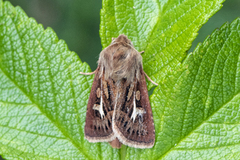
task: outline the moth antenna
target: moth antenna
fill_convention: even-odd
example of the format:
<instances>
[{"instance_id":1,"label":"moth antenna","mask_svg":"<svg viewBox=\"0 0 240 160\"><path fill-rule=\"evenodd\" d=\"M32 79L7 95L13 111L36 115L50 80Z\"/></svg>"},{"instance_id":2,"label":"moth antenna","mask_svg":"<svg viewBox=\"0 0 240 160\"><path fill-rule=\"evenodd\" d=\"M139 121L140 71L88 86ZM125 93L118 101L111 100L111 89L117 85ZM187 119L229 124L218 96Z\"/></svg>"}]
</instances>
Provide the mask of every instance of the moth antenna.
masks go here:
<instances>
[{"instance_id":1,"label":"moth antenna","mask_svg":"<svg viewBox=\"0 0 240 160\"><path fill-rule=\"evenodd\" d=\"M158 84L152 80L151 79L147 74L143 71L144 74L151 83L153 83L153 84L158 86Z\"/></svg>"},{"instance_id":2,"label":"moth antenna","mask_svg":"<svg viewBox=\"0 0 240 160\"><path fill-rule=\"evenodd\" d=\"M140 51L142 52L138 52L141 54L145 52L146 51Z\"/></svg>"},{"instance_id":3,"label":"moth antenna","mask_svg":"<svg viewBox=\"0 0 240 160\"><path fill-rule=\"evenodd\" d=\"M97 68L95 71L88 73L79 72L81 73L79 74L86 75L91 75L96 73L97 72Z\"/></svg>"}]
</instances>

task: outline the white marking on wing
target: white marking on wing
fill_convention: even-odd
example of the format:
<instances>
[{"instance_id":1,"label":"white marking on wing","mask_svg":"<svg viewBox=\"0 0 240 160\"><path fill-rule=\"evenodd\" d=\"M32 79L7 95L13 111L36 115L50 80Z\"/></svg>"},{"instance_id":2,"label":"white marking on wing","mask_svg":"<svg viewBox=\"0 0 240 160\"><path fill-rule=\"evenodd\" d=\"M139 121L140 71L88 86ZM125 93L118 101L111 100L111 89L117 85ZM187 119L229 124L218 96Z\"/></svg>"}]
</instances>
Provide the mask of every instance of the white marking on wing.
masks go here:
<instances>
[{"instance_id":1,"label":"white marking on wing","mask_svg":"<svg viewBox=\"0 0 240 160\"><path fill-rule=\"evenodd\" d=\"M103 88L102 84L103 86L102 82L102 78L101 81L101 93L100 106L99 110L101 117L102 120L104 116L103 105L102 99L103 93Z\"/></svg>"},{"instance_id":2,"label":"white marking on wing","mask_svg":"<svg viewBox=\"0 0 240 160\"><path fill-rule=\"evenodd\" d=\"M132 96L134 96L133 103L133 112L131 118L131 120L132 118L134 123L135 120L137 115L142 116L143 116L144 112L145 113L147 112L142 108L137 108L136 105L136 97L135 99L136 96L134 91L134 95Z\"/></svg>"},{"instance_id":3,"label":"white marking on wing","mask_svg":"<svg viewBox=\"0 0 240 160\"><path fill-rule=\"evenodd\" d=\"M133 118L133 122L134 122L137 115L136 104L135 95L135 91L133 97L134 97L133 100L133 112L131 118L132 120Z\"/></svg>"},{"instance_id":4,"label":"white marking on wing","mask_svg":"<svg viewBox=\"0 0 240 160\"><path fill-rule=\"evenodd\" d=\"M99 112L101 116L101 119L103 119L104 115L103 107L102 96L102 92L101 90L101 94L100 105Z\"/></svg>"}]
</instances>

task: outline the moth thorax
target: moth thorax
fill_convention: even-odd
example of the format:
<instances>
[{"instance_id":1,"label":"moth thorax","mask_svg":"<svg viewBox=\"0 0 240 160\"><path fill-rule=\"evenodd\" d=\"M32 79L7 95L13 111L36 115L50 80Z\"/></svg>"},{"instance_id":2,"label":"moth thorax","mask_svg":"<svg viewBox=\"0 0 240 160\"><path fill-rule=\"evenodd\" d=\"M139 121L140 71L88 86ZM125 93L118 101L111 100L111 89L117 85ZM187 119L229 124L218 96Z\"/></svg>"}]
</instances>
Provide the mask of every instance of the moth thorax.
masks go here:
<instances>
[{"instance_id":1,"label":"moth thorax","mask_svg":"<svg viewBox=\"0 0 240 160\"><path fill-rule=\"evenodd\" d=\"M128 72L122 71L118 71L114 73L111 74L110 78L112 78L115 82L124 79L129 83L134 81L136 77L137 80L140 80L140 69L135 70L133 69L129 70Z\"/></svg>"},{"instance_id":2,"label":"moth thorax","mask_svg":"<svg viewBox=\"0 0 240 160\"><path fill-rule=\"evenodd\" d=\"M117 43L118 44L114 44L105 50L100 53L100 55L98 63L100 67L101 72L100 76L104 74L105 78L106 79L110 78L114 80L114 81L118 81L122 79L126 79L128 83L129 82L135 80L135 76L139 81L140 79L140 70L142 66L142 58L139 52L127 44Z\"/></svg>"},{"instance_id":3,"label":"moth thorax","mask_svg":"<svg viewBox=\"0 0 240 160\"><path fill-rule=\"evenodd\" d=\"M140 80L141 73L140 72L140 66L141 68L140 64L138 67L139 67L138 69L134 68L129 68L129 69L127 72L125 69L121 70L114 70L107 68L103 66L100 67L100 72L99 77L104 76L104 80L105 78L106 80L110 78L111 79L115 82L120 81L124 79L125 80L129 83L134 81L135 80Z\"/></svg>"}]
</instances>

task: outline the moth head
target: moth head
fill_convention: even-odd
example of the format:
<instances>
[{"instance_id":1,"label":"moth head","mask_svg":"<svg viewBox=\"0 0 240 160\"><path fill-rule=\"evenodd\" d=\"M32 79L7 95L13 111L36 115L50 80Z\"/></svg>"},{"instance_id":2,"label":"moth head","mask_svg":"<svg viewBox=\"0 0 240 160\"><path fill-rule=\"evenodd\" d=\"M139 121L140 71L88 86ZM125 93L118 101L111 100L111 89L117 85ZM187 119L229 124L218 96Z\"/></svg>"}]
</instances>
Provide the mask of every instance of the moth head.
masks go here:
<instances>
[{"instance_id":1,"label":"moth head","mask_svg":"<svg viewBox=\"0 0 240 160\"><path fill-rule=\"evenodd\" d=\"M128 39L126 35L120 34L122 35L120 35L116 38L112 38L112 43L111 44L117 43L121 43L121 42L128 45L133 46L133 45L130 39Z\"/></svg>"}]
</instances>

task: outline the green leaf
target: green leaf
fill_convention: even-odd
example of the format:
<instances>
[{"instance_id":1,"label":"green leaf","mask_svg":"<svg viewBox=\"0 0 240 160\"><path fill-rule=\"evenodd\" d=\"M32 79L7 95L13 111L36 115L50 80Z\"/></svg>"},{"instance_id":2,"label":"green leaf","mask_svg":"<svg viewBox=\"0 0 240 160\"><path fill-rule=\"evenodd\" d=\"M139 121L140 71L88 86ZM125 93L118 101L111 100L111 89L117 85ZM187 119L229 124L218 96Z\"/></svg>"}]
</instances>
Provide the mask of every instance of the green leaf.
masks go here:
<instances>
[{"instance_id":1,"label":"green leaf","mask_svg":"<svg viewBox=\"0 0 240 160\"><path fill-rule=\"evenodd\" d=\"M81 76L79 72L90 72L89 66L81 61L75 53L69 51L64 41L58 39L54 32L49 27L45 30L31 18L27 17L19 7L14 8L9 2L0 1L0 114L0 154L7 159L105 159L164 159L189 158L194 159L225 158L234 159L239 153L239 90L239 43L239 29L240 20L238 19L231 24L225 24L219 31L215 31L210 37L191 54L186 57L186 52L189 48L199 29L221 6L223 0L169 1L158 2L154 1L103 1L103 8L101 12L101 19L100 32L103 47L109 45L112 37L116 37L123 32L131 39L138 50L146 50L143 56L144 70L160 84L155 90L151 98L156 134L156 143L152 149L137 149L125 146L120 149L112 149L108 143L90 143L84 139L84 128L86 108L93 76Z\"/></svg>"},{"instance_id":2,"label":"green leaf","mask_svg":"<svg viewBox=\"0 0 240 160\"><path fill-rule=\"evenodd\" d=\"M151 99L153 106L154 119L157 124L156 130L158 143L155 145L155 149L161 152L161 158L166 159L174 159L178 157L185 159L238 159L240 151L240 117L239 113L240 107L240 55L240 17L230 24L223 25L220 30L216 30L205 40L203 44L198 45L194 52L188 55L186 59L175 74L169 75L154 93Z\"/></svg>"},{"instance_id":3,"label":"green leaf","mask_svg":"<svg viewBox=\"0 0 240 160\"><path fill-rule=\"evenodd\" d=\"M0 92L0 153L4 158L9 159L15 158L30 159L36 158L37 159L83 158L87 159L90 155L86 148L91 145L84 140L83 125L85 121L85 114L88 95L91 85L92 77L83 76L79 75L79 71L90 71L89 67L81 62L76 54L69 51L64 41L58 39L55 33L49 28L44 30L42 26L36 23L34 19L29 19L19 7L14 8L9 2L0 2Z\"/></svg>"},{"instance_id":4,"label":"green leaf","mask_svg":"<svg viewBox=\"0 0 240 160\"><path fill-rule=\"evenodd\" d=\"M144 50L143 59L144 70L154 81L159 82L166 76L169 71L175 70L177 66L181 63L186 56L186 52L190 47L192 42L196 37L198 31L203 24L207 22L208 19L222 7L221 3L225 0L193 0L165 1L159 0L155 1L149 0L125 0L124 2L121 0L103 0L103 8L101 11L101 21L100 32L103 48L109 45L111 41L111 37L116 37L120 34L126 34L132 41L135 47L139 51Z\"/></svg>"}]
</instances>

